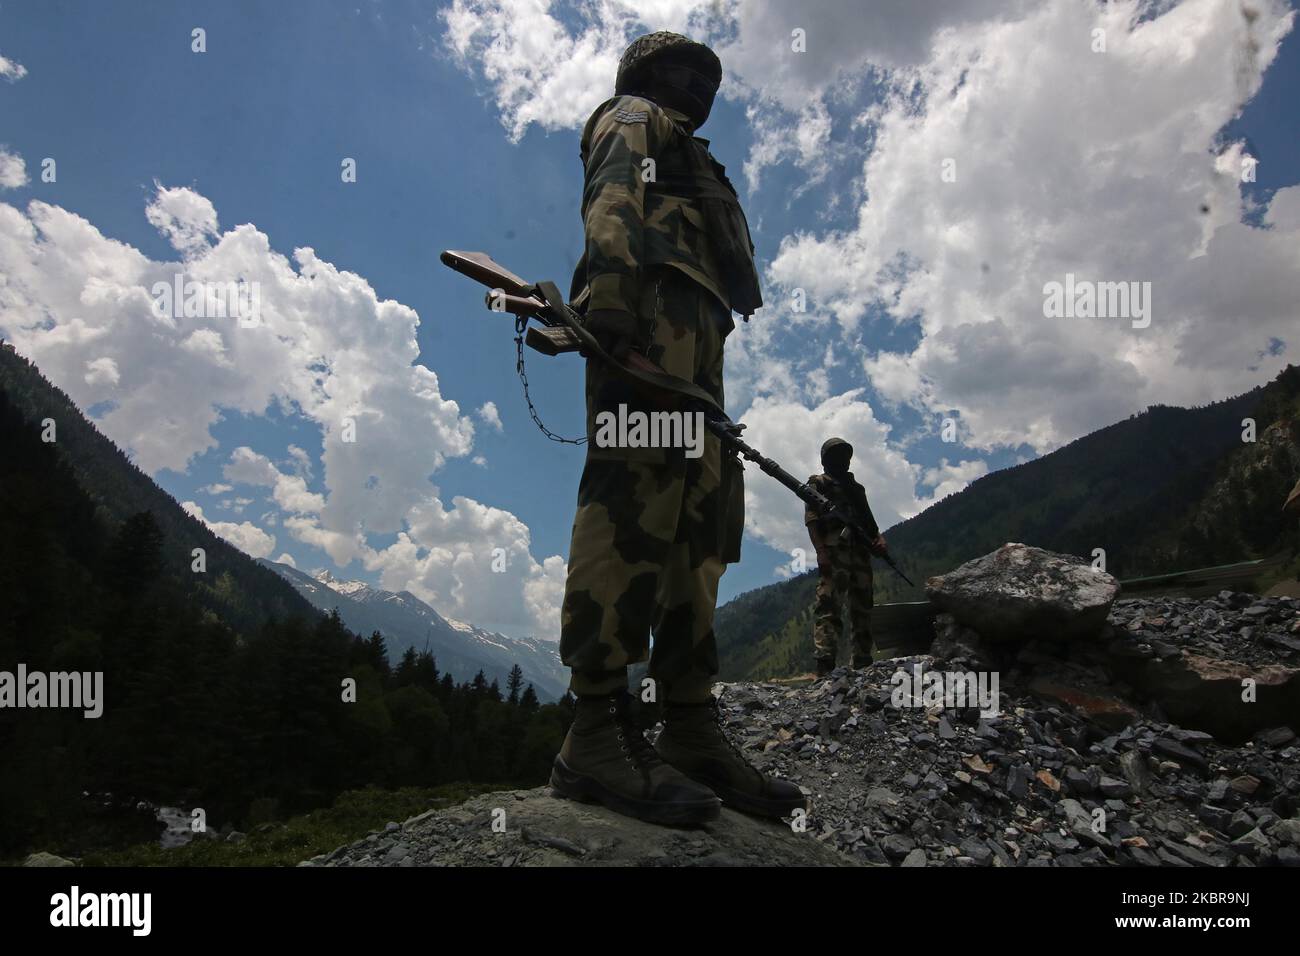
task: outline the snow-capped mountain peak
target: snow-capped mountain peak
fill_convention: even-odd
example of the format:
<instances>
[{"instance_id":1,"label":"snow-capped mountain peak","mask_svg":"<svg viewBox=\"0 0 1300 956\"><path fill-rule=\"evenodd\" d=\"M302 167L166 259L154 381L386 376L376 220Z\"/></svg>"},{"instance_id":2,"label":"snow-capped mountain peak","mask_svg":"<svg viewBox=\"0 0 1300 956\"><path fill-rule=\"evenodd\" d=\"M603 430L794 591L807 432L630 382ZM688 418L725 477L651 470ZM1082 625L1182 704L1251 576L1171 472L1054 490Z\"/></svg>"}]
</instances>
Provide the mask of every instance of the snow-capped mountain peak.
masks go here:
<instances>
[{"instance_id":1,"label":"snow-capped mountain peak","mask_svg":"<svg viewBox=\"0 0 1300 956\"><path fill-rule=\"evenodd\" d=\"M505 688L510 669L517 663L542 699L557 699L565 694L569 677L559 657L557 643L529 637L513 638L457 620L449 620L410 591L391 592L356 581L341 581L327 568L308 573L261 558L258 562L286 578L312 605L325 612L337 609L345 624L356 633L367 637L376 630L383 634L390 663L396 665L407 650L430 651L441 671L462 682L471 680L479 670Z\"/></svg>"},{"instance_id":2,"label":"snow-capped mountain peak","mask_svg":"<svg viewBox=\"0 0 1300 956\"><path fill-rule=\"evenodd\" d=\"M335 592L356 599L364 599L372 590L371 586L362 581L341 581L326 568L314 573L313 578L328 587Z\"/></svg>"}]
</instances>

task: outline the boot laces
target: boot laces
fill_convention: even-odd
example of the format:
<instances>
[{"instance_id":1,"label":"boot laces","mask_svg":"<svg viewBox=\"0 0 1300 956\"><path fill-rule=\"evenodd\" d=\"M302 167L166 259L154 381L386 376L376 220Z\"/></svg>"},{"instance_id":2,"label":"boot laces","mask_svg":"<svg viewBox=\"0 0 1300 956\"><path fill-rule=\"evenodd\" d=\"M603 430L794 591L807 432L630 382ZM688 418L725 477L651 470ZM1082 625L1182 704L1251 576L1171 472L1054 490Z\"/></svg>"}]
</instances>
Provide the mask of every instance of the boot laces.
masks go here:
<instances>
[{"instance_id":1,"label":"boot laces","mask_svg":"<svg viewBox=\"0 0 1300 956\"><path fill-rule=\"evenodd\" d=\"M631 762L637 770L650 770L663 762L654 746L646 739L642 730L625 712L621 712L618 706L612 704L609 711L618 729L618 741L627 761Z\"/></svg>"}]
</instances>

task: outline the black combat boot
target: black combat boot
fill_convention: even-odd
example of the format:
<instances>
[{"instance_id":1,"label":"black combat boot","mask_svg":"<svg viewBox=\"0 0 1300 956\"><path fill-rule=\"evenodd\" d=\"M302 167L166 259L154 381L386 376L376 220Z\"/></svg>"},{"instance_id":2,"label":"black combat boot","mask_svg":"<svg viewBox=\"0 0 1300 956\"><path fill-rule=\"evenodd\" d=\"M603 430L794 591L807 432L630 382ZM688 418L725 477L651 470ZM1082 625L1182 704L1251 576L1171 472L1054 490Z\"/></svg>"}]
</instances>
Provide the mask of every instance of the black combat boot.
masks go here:
<instances>
[{"instance_id":1,"label":"black combat boot","mask_svg":"<svg viewBox=\"0 0 1300 956\"><path fill-rule=\"evenodd\" d=\"M816 677L820 679L829 676L835 667L835 660L832 658L816 658Z\"/></svg>"},{"instance_id":2,"label":"black combat boot","mask_svg":"<svg viewBox=\"0 0 1300 956\"><path fill-rule=\"evenodd\" d=\"M807 801L799 787L785 780L767 776L752 766L727 737L720 723L720 712L715 702L691 705L668 703L665 709L664 729L655 745L662 758L692 779L709 787L727 805L743 812L772 817L787 816L797 809L806 809Z\"/></svg>"},{"instance_id":3,"label":"black combat boot","mask_svg":"<svg viewBox=\"0 0 1300 956\"><path fill-rule=\"evenodd\" d=\"M716 794L665 763L629 715L629 696L625 691L609 696L579 697L576 715L554 764L550 784L559 795L584 802L596 802L623 814L653 823L687 825L716 819L720 813L720 802Z\"/></svg>"}]
</instances>

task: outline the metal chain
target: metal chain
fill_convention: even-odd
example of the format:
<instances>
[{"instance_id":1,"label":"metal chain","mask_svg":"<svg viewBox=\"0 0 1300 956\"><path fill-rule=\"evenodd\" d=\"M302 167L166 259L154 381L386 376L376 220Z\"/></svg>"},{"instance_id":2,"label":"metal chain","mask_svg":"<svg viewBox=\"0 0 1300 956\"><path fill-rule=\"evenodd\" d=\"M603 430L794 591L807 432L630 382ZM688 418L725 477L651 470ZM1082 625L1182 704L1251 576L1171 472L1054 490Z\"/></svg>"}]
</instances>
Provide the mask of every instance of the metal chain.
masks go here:
<instances>
[{"instance_id":1,"label":"metal chain","mask_svg":"<svg viewBox=\"0 0 1300 956\"><path fill-rule=\"evenodd\" d=\"M655 282L655 305L650 329L645 350L647 356L656 339L657 329L659 318L663 313L662 276L658 276Z\"/></svg>"},{"instance_id":2,"label":"metal chain","mask_svg":"<svg viewBox=\"0 0 1300 956\"><path fill-rule=\"evenodd\" d=\"M578 439L567 438L554 433L543 423L535 407L530 394L523 353L524 333L527 323L527 317L517 316L515 323L516 333L515 340L517 357L516 370L522 385L524 395L531 418L546 437L554 442L578 445L584 444L589 440L585 437Z\"/></svg>"}]
</instances>

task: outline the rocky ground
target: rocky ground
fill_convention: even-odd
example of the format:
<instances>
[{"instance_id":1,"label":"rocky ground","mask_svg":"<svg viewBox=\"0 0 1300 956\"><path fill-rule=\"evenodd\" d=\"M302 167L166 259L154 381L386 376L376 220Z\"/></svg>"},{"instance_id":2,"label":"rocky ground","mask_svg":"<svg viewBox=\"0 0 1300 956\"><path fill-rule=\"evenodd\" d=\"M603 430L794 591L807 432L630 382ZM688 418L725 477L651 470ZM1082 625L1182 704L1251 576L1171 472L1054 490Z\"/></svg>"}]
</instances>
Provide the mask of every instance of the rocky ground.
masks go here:
<instances>
[{"instance_id":1,"label":"rocky ground","mask_svg":"<svg viewBox=\"0 0 1300 956\"><path fill-rule=\"evenodd\" d=\"M948 662L927 655L882 661L863 671L837 670L829 678L805 684L749 683L720 685L726 730L758 766L798 782L812 798L806 828L756 820L726 810L719 822L696 830L658 827L552 797L546 789L486 795L449 810L429 812L303 865L619 865L1184 866L1300 866L1300 742L1289 725L1267 726L1234 743L1170 722L1161 703L1109 666L1118 660L1179 664L1188 657L1228 661L1257 675L1269 668L1295 670L1300 601L1225 593L1208 601L1159 599L1118 602L1111 608L1105 631L1081 649L1065 651L1029 644L993 652L1012 659L1002 675L999 714L985 718L972 708L894 706L892 676L901 669L955 669L988 651L957 628L935 647ZM1062 680L1092 684L1088 693L1064 693Z\"/></svg>"},{"instance_id":2,"label":"rocky ground","mask_svg":"<svg viewBox=\"0 0 1300 956\"><path fill-rule=\"evenodd\" d=\"M598 806L576 803L555 797L548 788L488 793L448 810L427 812L400 824L395 822L361 841L300 865L347 866L751 866L779 864L802 866L851 866L856 861L780 822L759 820L725 809L717 821L695 828L666 828L624 817Z\"/></svg>"},{"instance_id":3,"label":"rocky ground","mask_svg":"<svg viewBox=\"0 0 1300 956\"><path fill-rule=\"evenodd\" d=\"M898 666L932 665L932 657L893 660L861 672L836 672L831 678L797 690L762 684L733 686L727 700L730 726L759 766L798 781L813 797L810 832L816 838L865 863L909 865L1028 866L1133 865L1152 866L1300 864L1300 747L1290 729L1278 728L1241 747L1220 746L1208 734L1143 719L1116 733L1066 708L1004 691L1001 715L985 719L976 712L891 706L889 676Z\"/></svg>"},{"instance_id":4,"label":"rocky ground","mask_svg":"<svg viewBox=\"0 0 1300 956\"><path fill-rule=\"evenodd\" d=\"M1166 598L1120 601L1112 608L1108 621L1136 645L1146 644L1154 657L1167 658L1185 651L1216 659L1229 659L1256 666L1300 664L1300 600L1289 597L1261 597L1250 594L1225 591L1215 597L1201 600Z\"/></svg>"},{"instance_id":5,"label":"rocky ground","mask_svg":"<svg viewBox=\"0 0 1300 956\"><path fill-rule=\"evenodd\" d=\"M1092 637L1061 642L1040 638L1022 642L987 641L946 614L936 618L937 637L930 652L960 667L999 671L1005 684L1027 687L1037 695L1078 709L1116 730L1143 715L1208 732L1223 742L1243 743L1258 732L1280 726L1300 727L1300 601L1287 597L1263 597L1222 591L1217 597L1201 600L1162 598L1121 600L1111 607L1104 627Z\"/></svg>"}]
</instances>

